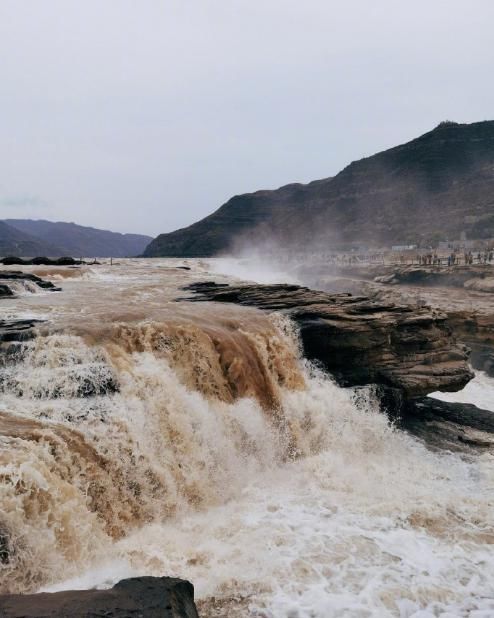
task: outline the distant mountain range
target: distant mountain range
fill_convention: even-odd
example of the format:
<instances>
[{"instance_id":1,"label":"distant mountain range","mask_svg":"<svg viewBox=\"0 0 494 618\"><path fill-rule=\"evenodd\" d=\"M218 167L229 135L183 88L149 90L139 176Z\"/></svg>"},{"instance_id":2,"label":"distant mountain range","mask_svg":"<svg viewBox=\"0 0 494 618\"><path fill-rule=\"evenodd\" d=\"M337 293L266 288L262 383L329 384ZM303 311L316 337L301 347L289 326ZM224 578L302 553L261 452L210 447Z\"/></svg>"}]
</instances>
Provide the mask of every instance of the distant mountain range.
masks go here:
<instances>
[{"instance_id":1,"label":"distant mountain range","mask_svg":"<svg viewBox=\"0 0 494 618\"><path fill-rule=\"evenodd\" d=\"M148 236L135 234L124 234L63 222L52 222L44 220L16 219L6 219L0 222L0 256L11 256L28 257L39 256L58 257L62 256L83 257L123 257L140 255L152 238Z\"/></svg>"},{"instance_id":2,"label":"distant mountain range","mask_svg":"<svg viewBox=\"0 0 494 618\"><path fill-rule=\"evenodd\" d=\"M272 191L265 190L233 197L213 214L186 228L158 236L145 250L145 256L209 256L223 253L243 244L276 243L282 246L297 248L341 248L353 245L377 246L407 243L426 245L442 240L458 239L462 233L469 238L494 238L494 120L470 124L442 123L433 130L407 143L352 163L334 177L303 184L291 184Z\"/></svg>"},{"instance_id":3,"label":"distant mountain range","mask_svg":"<svg viewBox=\"0 0 494 618\"><path fill-rule=\"evenodd\" d=\"M24 256L28 257L44 255L58 255L56 247L51 247L46 243L34 237L24 233L0 220L0 256Z\"/></svg>"}]
</instances>

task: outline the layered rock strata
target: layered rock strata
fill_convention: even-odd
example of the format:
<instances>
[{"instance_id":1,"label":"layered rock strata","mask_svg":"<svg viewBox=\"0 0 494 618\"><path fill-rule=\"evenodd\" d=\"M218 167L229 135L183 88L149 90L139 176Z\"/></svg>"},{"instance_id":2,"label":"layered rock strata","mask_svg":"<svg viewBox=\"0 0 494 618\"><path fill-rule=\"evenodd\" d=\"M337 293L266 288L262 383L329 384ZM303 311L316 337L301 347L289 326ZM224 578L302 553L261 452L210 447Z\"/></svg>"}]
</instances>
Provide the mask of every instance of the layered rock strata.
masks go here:
<instances>
[{"instance_id":1,"label":"layered rock strata","mask_svg":"<svg viewBox=\"0 0 494 618\"><path fill-rule=\"evenodd\" d=\"M465 346L457 344L447 323L447 317L444 313L425 307L414 307L373 301L364 296L352 296L348 294L331 294L293 285L256 285L226 286L207 282L192 285L186 288L196 293L196 300L234 303L257 307L261 309L286 313L299 327L305 358L320 363L343 386L377 384L399 391L405 399L423 396L434 391L456 391L461 389L474 377L468 363L468 350Z\"/></svg>"}]
</instances>

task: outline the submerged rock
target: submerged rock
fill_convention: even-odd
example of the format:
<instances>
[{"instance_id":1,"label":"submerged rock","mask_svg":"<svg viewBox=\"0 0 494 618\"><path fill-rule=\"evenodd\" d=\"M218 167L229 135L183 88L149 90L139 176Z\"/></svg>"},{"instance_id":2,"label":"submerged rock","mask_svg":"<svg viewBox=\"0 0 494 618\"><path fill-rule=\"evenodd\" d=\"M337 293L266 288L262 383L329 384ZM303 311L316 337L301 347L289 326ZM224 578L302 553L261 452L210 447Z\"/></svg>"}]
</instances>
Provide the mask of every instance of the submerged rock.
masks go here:
<instances>
[{"instance_id":1,"label":"submerged rock","mask_svg":"<svg viewBox=\"0 0 494 618\"><path fill-rule=\"evenodd\" d=\"M0 284L0 298L3 297L13 296L14 294L12 290L6 285L4 284Z\"/></svg>"},{"instance_id":2,"label":"submerged rock","mask_svg":"<svg viewBox=\"0 0 494 618\"><path fill-rule=\"evenodd\" d=\"M425 307L415 307L373 301L366 297L347 294L330 294L295 285L255 285L227 286L204 282L187 288L197 293L197 300L235 303L288 314L298 324L306 358L319 363L334 376L341 386L377 384L400 390L406 398L423 396L434 391L456 391L461 389L474 377L468 363L468 350L465 346L457 344L447 323L447 317L444 313Z\"/></svg>"},{"instance_id":3,"label":"submerged rock","mask_svg":"<svg viewBox=\"0 0 494 618\"><path fill-rule=\"evenodd\" d=\"M109 590L92 590L66 591L54 593L43 593L27 595L8 595L0 596L0 615L4 618L85 618L104 616L108 618L199 618L194 601L194 588L190 582L176 578L162 577L140 577L122 580Z\"/></svg>"}]
</instances>

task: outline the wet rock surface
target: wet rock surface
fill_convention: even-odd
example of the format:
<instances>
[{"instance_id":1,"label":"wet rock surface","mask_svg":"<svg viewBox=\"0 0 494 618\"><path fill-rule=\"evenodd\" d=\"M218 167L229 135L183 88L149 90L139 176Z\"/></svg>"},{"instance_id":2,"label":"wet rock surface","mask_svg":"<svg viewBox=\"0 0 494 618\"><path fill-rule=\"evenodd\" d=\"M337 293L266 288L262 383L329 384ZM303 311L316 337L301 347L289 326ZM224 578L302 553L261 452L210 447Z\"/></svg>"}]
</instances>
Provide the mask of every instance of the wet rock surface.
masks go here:
<instances>
[{"instance_id":1,"label":"wet rock surface","mask_svg":"<svg viewBox=\"0 0 494 618\"><path fill-rule=\"evenodd\" d=\"M0 298L5 297L13 296L14 294L12 290L5 284L0 284Z\"/></svg>"},{"instance_id":2,"label":"wet rock surface","mask_svg":"<svg viewBox=\"0 0 494 618\"><path fill-rule=\"evenodd\" d=\"M0 345L9 342L20 342L28 340L35 336L34 329L41 321L34 319L16 319L12 320L0 320Z\"/></svg>"},{"instance_id":3,"label":"wet rock surface","mask_svg":"<svg viewBox=\"0 0 494 618\"><path fill-rule=\"evenodd\" d=\"M192 583L180 579L164 577L141 577L122 580L109 590L94 590L66 591L55 593L43 593L28 595L8 595L0 596L0 617L5 618L95 618L99 617L116 618L199 618L194 601L194 589Z\"/></svg>"},{"instance_id":4,"label":"wet rock surface","mask_svg":"<svg viewBox=\"0 0 494 618\"><path fill-rule=\"evenodd\" d=\"M218 285L212 281L190 285L187 289L196 293L195 300L233 303L286 313L299 327L305 356L310 360L318 362L333 375L340 385L349 386L380 384L400 391L407 398L423 396L434 391L456 391L462 389L474 375L468 365L468 351L465 346L457 344L447 323L447 315L426 307L414 307L374 301L364 296L352 296L348 294L330 294L295 285L246 285L238 286Z\"/></svg>"},{"instance_id":5,"label":"wet rock surface","mask_svg":"<svg viewBox=\"0 0 494 618\"><path fill-rule=\"evenodd\" d=\"M43 279L31 273L27 273L20 271L0 271L0 281L2 286L9 288L8 282L30 282L45 290L52 291L61 291L61 288L56 286L51 282ZM10 290L13 294L4 294L10 296L15 294ZM2 295L0 291L0 296Z\"/></svg>"},{"instance_id":6,"label":"wet rock surface","mask_svg":"<svg viewBox=\"0 0 494 618\"><path fill-rule=\"evenodd\" d=\"M439 418L460 425L470 427L477 430L492 433L494 434L494 413L488 410L483 410L472 404L446 402L429 397L415 399L407 404L407 408L410 416L430 420Z\"/></svg>"},{"instance_id":7,"label":"wet rock surface","mask_svg":"<svg viewBox=\"0 0 494 618\"><path fill-rule=\"evenodd\" d=\"M424 440L431 447L456 451L489 450L494 450L494 413L488 410L484 410L472 404L444 402L430 397L425 397L407 402L403 414L397 423L401 428Z\"/></svg>"}]
</instances>

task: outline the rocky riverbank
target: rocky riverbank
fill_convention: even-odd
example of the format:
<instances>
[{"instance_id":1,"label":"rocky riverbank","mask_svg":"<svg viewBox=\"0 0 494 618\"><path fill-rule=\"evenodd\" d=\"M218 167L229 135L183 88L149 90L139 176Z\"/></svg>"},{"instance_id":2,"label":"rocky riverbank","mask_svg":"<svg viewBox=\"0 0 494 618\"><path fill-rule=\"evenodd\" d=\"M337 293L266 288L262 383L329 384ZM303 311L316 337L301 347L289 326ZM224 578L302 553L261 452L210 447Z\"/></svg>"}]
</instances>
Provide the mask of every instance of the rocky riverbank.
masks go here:
<instances>
[{"instance_id":1,"label":"rocky riverbank","mask_svg":"<svg viewBox=\"0 0 494 618\"><path fill-rule=\"evenodd\" d=\"M325 265L310 265L312 272L319 271L339 278L360 279L391 285L411 285L449 287L472 289L479 291L494 292L494 288L492 284L494 280L494 267L490 264L460 265L449 267L441 266L397 265L373 264L361 265L355 264L343 265L333 264ZM298 270L302 272L310 267L304 266Z\"/></svg>"},{"instance_id":2,"label":"rocky riverbank","mask_svg":"<svg viewBox=\"0 0 494 618\"><path fill-rule=\"evenodd\" d=\"M379 265L351 265L345 266L315 264L297 269L297 276L311 286L331 292L350 291L354 294L364 294L377 302L429 306L446 314L449 326L458 340L468 346L473 351L470 360L473 367L494 376L494 306L492 294L494 287L494 269L492 265L457 266L449 268Z\"/></svg>"}]
</instances>

